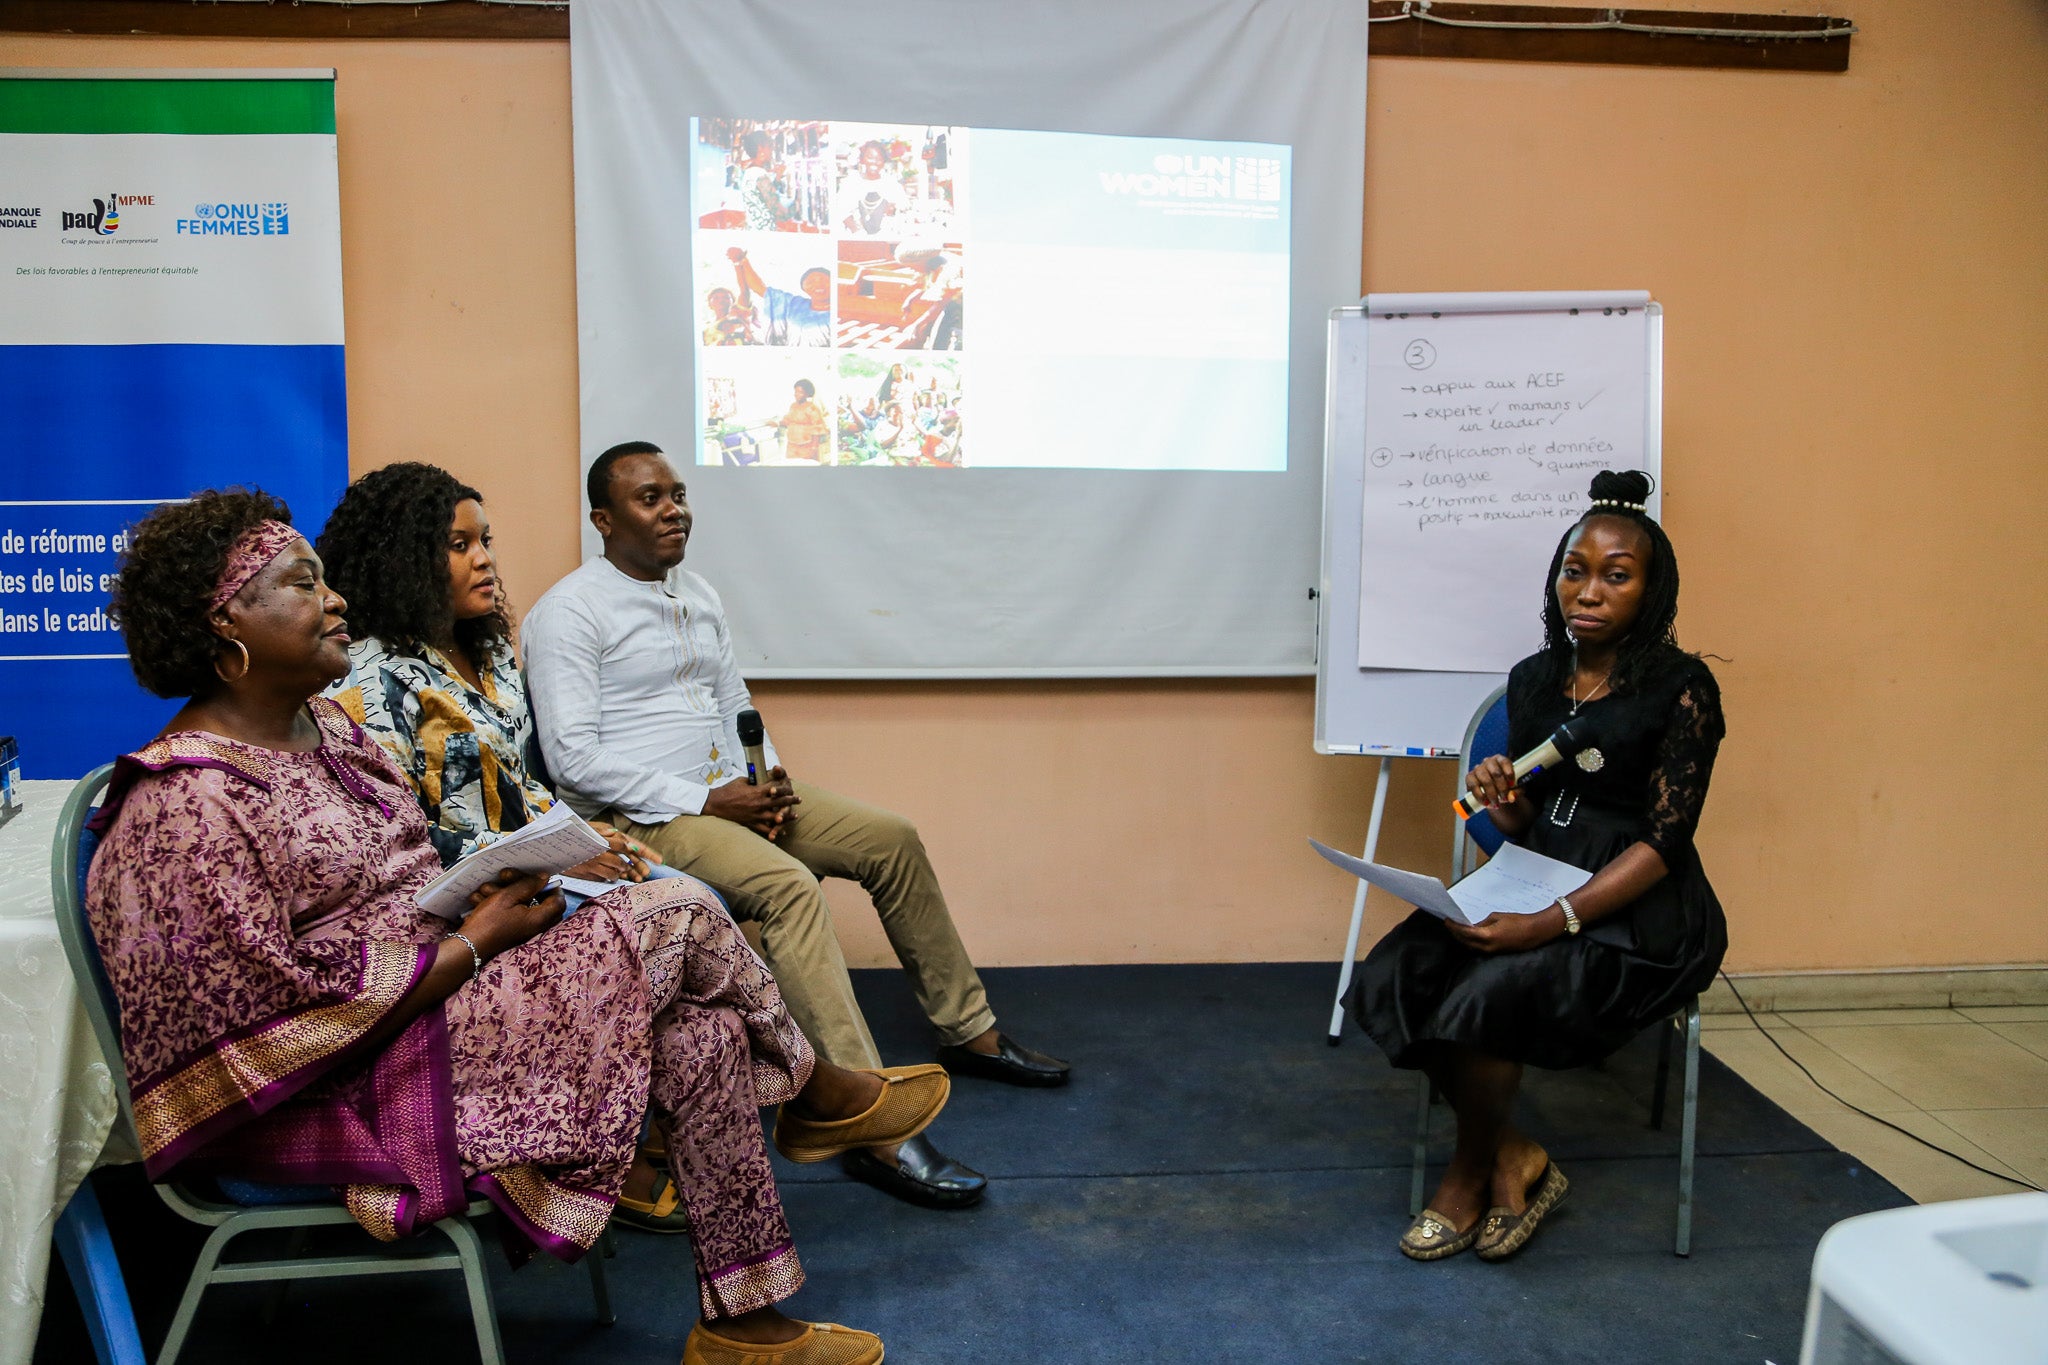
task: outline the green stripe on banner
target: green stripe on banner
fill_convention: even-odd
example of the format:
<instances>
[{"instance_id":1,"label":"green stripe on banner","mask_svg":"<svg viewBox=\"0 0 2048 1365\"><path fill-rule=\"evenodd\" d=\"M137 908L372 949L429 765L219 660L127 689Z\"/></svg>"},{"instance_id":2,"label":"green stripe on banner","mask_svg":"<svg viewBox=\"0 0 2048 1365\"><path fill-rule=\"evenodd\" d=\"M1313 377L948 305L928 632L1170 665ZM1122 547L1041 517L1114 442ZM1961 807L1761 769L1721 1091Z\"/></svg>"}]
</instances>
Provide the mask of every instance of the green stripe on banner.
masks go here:
<instances>
[{"instance_id":1,"label":"green stripe on banner","mask_svg":"<svg viewBox=\"0 0 2048 1365\"><path fill-rule=\"evenodd\" d=\"M112 134L145 133L218 135L241 134L335 133L332 80L200 79L137 79L0 79L0 133Z\"/></svg>"}]
</instances>

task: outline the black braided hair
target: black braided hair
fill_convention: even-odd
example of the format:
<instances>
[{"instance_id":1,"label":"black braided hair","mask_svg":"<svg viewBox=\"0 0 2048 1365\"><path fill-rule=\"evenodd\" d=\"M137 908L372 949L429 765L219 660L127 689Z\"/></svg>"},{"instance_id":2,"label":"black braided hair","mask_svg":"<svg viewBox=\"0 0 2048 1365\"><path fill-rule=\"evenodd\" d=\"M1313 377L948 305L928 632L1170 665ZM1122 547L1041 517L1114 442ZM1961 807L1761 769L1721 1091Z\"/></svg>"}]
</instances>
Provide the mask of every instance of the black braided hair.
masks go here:
<instances>
[{"instance_id":1,"label":"black braided hair","mask_svg":"<svg viewBox=\"0 0 2048 1365\"><path fill-rule=\"evenodd\" d=\"M1617 694L1630 690L1651 673L1682 653L1675 636L1680 577L1675 552L1661 525L1647 513L1628 505L1645 505L1655 484L1645 471L1606 471L1594 475L1589 490L1590 500L1611 504L1591 507L1564 532L1554 552L1545 581L1542 614L1547 689L1558 692L1568 686L1574 665L1574 646L1557 599L1556 584L1566 552L1589 519L1608 516L1635 525L1645 536L1651 550L1644 570L1646 581L1638 616L1618 648L1608 687Z\"/></svg>"},{"instance_id":2,"label":"black braided hair","mask_svg":"<svg viewBox=\"0 0 2048 1365\"><path fill-rule=\"evenodd\" d=\"M223 644L208 626L209 602L233 547L242 536L267 519L290 524L292 515L286 505L263 491L238 488L197 492L187 501L163 503L133 527L111 594L109 609L124 637L132 670L142 686L162 698L206 697L222 685L213 667Z\"/></svg>"},{"instance_id":3,"label":"black braided hair","mask_svg":"<svg viewBox=\"0 0 2048 1365\"><path fill-rule=\"evenodd\" d=\"M348 487L316 542L329 585L346 599L349 631L358 639L374 636L401 652L411 654L450 637L481 666L510 634L510 624L501 574L497 608L487 616L451 622L448 537L456 506L463 500L483 501L482 494L439 467L419 462L400 462L367 473Z\"/></svg>"}]
</instances>

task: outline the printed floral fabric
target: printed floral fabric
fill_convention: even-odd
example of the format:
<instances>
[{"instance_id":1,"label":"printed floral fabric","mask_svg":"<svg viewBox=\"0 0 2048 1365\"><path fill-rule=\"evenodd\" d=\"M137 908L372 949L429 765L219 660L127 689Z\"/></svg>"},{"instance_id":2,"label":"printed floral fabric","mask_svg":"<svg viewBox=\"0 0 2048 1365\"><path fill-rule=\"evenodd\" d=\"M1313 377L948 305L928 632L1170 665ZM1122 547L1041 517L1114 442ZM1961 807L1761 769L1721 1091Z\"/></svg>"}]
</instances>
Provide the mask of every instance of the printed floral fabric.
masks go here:
<instances>
[{"instance_id":1,"label":"printed floral fabric","mask_svg":"<svg viewBox=\"0 0 2048 1365\"><path fill-rule=\"evenodd\" d=\"M418 655L400 653L373 637L350 646L351 673L327 693L392 757L427 817L429 837L444 866L520 827L553 805L553 795L529 773L533 722L523 677L509 645L500 645L479 667L480 688L472 688L440 652L425 646Z\"/></svg>"},{"instance_id":2,"label":"printed floral fabric","mask_svg":"<svg viewBox=\"0 0 2048 1365\"><path fill-rule=\"evenodd\" d=\"M440 869L421 814L393 762L331 702L313 702L324 740L313 754L280 753L197 733L173 734L124 760L99 823L104 837L88 878L88 910L120 1008L123 1045L150 1174L205 1170L346 1185L349 1210L377 1236L404 1236L483 1192L530 1243L570 1260L596 1242L623 1181L648 1101L665 1127L696 1242L703 1312L716 1318L786 1298L802 1278L769 1169L757 1108L795 1095L814 1063L771 978L704 884L681 876L619 890L487 965L481 975L382 1044L364 1042L418 979L451 925L415 907L411 894Z\"/></svg>"}]
</instances>

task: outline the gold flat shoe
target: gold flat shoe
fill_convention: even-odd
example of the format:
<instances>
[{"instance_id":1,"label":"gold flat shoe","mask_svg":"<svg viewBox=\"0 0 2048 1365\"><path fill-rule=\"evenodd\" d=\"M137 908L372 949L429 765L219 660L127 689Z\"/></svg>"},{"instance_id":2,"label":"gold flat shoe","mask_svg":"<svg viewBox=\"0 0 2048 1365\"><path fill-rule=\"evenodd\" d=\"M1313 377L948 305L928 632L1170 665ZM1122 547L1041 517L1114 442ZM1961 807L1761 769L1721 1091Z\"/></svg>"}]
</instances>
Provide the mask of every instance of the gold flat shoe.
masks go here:
<instances>
[{"instance_id":1,"label":"gold flat shoe","mask_svg":"<svg viewBox=\"0 0 2048 1365\"><path fill-rule=\"evenodd\" d=\"M1490 1209L1480 1225L1480 1236L1476 1253L1482 1259L1490 1262L1503 1260L1515 1254L1530 1240L1546 1215L1562 1201L1570 1185L1554 1163L1549 1163L1531 1191L1527 1206L1521 1214L1510 1213L1503 1205Z\"/></svg>"},{"instance_id":2,"label":"gold flat shoe","mask_svg":"<svg viewBox=\"0 0 2048 1365\"><path fill-rule=\"evenodd\" d=\"M821 1322L804 1324L803 1334L787 1343L768 1345L745 1343L722 1337L699 1321L686 1340L681 1365L878 1365L884 1358L883 1344L877 1335L834 1324Z\"/></svg>"},{"instance_id":3,"label":"gold flat shoe","mask_svg":"<svg viewBox=\"0 0 2048 1365\"><path fill-rule=\"evenodd\" d=\"M1431 1261L1445 1258L1463 1251L1477 1240L1483 1220L1475 1220L1472 1226L1460 1233L1448 1217L1432 1209L1424 1209L1399 1240L1399 1250L1409 1258L1421 1261Z\"/></svg>"}]
</instances>

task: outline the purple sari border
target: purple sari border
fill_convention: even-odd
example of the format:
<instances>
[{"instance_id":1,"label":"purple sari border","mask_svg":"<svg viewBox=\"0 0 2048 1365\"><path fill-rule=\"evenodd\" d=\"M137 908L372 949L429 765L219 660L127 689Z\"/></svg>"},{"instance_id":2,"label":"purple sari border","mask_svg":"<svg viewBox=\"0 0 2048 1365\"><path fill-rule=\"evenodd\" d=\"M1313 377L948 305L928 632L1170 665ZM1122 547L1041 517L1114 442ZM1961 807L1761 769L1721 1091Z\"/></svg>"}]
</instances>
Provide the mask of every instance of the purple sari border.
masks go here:
<instances>
[{"instance_id":1,"label":"purple sari border","mask_svg":"<svg viewBox=\"0 0 2048 1365\"><path fill-rule=\"evenodd\" d=\"M419 1199L415 1192L409 1188L401 1191L396 1202L394 1221L397 1230L401 1236L410 1236L422 1230L414 1226L414 1221L419 1211Z\"/></svg>"},{"instance_id":2,"label":"purple sari border","mask_svg":"<svg viewBox=\"0 0 2048 1365\"><path fill-rule=\"evenodd\" d=\"M320 1057L287 1076L281 1077L187 1128L144 1158L145 1173L153 1180L159 1180L212 1141L253 1118L270 1111L363 1049L374 1025L355 1040ZM232 1034L184 1064L187 1068L234 1042L260 1035L264 1030L289 1024L292 1016L284 1016ZM394 1006L411 993L430 968L439 949L435 944L418 945L410 979ZM158 1079L134 1094L130 1109L139 1108L149 1091L183 1074L184 1068ZM375 944L365 944L363 970L367 970L367 957Z\"/></svg>"},{"instance_id":3,"label":"purple sari border","mask_svg":"<svg viewBox=\"0 0 2048 1365\"><path fill-rule=\"evenodd\" d=\"M524 1241L566 1263L575 1264L591 1250L571 1240L547 1231L530 1220L510 1193L493 1173L481 1172L469 1178L467 1184L470 1191L488 1198L505 1217L509 1226L516 1231ZM617 1203L613 1197L595 1195L612 1204Z\"/></svg>"},{"instance_id":4,"label":"purple sari border","mask_svg":"<svg viewBox=\"0 0 2048 1365\"><path fill-rule=\"evenodd\" d=\"M219 1038L180 1057L158 1074L143 1080L131 1079L131 1094L134 1102L142 1102L157 1088L174 1080L193 1064L226 1048L251 1041L270 1031L290 1026L296 1014L285 1014L253 1022L222 1034ZM360 995L369 965L370 948L367 942L356 966L356 977L351 990ZM405 988L408 993L432 963L424 961L416 965L415 974Z\"/></svg>"},{"instance_id":5,"label":"purple sari border","mask_svg":"<svg viewBox=\"0 0 2048 1365\"><path fill-rule=\"evenodd\" d=\"M772 1248L752 1256L732 1262L710 1273L713 1278L720 1278L761 1265L766 1264L786 1255L795 1249L793 1241L785 1240Z\"/></svg>"}]
</instances>

